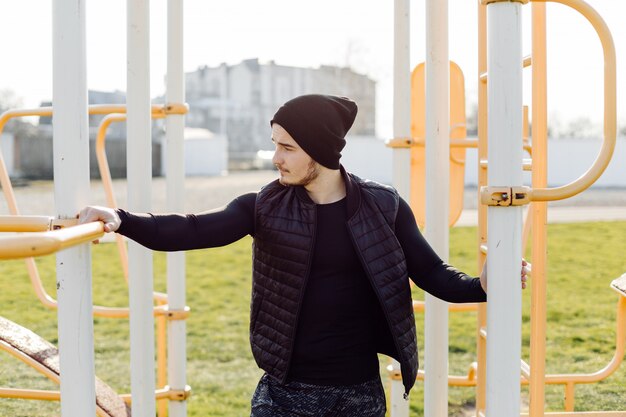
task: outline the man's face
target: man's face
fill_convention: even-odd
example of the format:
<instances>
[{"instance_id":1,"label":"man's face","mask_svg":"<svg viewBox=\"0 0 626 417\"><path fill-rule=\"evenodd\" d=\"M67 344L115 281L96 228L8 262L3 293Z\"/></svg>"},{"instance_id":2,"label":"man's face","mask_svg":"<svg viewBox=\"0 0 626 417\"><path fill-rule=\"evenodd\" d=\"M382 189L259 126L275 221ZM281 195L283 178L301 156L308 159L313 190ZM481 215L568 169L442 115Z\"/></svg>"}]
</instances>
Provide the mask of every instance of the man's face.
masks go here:
<instances>
[{"instance_id":1,"label":"man's face","mask_svg":"<svg viewBox=\"0 0 626 417\"><path fill-rule=\"evenodd\" d=\"M272 128L272 140L275 145L275 152L272 161L279 171L279 180L282 185L299 185L306 186L316 179L319 175L319 164L314 161L297 143L285 129L277 123L273 123Z\"/></svg>"}]
</instances>

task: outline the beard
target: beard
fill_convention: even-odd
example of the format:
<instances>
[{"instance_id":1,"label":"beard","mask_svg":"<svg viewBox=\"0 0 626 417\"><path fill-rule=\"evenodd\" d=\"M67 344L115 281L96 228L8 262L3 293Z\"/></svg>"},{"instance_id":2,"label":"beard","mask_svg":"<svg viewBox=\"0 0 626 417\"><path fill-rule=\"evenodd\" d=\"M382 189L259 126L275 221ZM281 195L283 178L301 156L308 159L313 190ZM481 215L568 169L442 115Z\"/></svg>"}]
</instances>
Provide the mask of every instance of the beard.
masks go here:
<instances>
[{"instance_id":1,"label":"beard","mask_svg":"<svg viewBox=\"0 0 626 417\"><path fill-rule=\"evenodd\" d=\"M308 165L306 174L303 178L297 181L292 182L286 181L282 178L279 179L279 181L282 185L289 186L307 186L316 179L317 179L320 173L319 164L313 160L311 160Z\"/></svg>"}]
</instances>

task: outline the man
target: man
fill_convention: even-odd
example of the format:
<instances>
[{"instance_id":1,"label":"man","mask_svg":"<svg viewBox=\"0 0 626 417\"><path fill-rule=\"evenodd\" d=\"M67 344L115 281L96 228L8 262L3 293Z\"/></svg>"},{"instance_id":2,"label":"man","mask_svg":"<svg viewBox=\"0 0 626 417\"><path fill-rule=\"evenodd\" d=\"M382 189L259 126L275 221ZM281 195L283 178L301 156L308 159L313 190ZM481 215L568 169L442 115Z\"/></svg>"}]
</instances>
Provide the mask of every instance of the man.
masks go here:
<instances>
[{"instance_id":1,"label":"man","mask_svg":"<svg viewBox=\"0 0 626 417\"><path fill-rule=\"evenodd\" d=\"M242 195L223 208L194 215L158 215L134 213L98 207L86 207L80 214L81 222L103 221L107 232L118 232L154 250L173 251L222 246L248 235L253 236L253 284L251 306L250 342L256 363L265 371L252 398L251 417L312 416L338 416L381 417L385 415L385 394L380 380L377 353L389 355L400 362L406 396L415 382L418 366L416 340L409 277L422 289L448 302L480 302L486 300L486 273L475 279L445 264L423 238L408 205L393 188L359 178L346 172L339 163L346 136L357 114L357 105L347 98L323 95L304 95L289 101L279 108L270 123L275 150L273 161L279 172L279 179L263 187L259 192ZM522 269L522 287L527 278Z\"/></svg>"}]
</instances>

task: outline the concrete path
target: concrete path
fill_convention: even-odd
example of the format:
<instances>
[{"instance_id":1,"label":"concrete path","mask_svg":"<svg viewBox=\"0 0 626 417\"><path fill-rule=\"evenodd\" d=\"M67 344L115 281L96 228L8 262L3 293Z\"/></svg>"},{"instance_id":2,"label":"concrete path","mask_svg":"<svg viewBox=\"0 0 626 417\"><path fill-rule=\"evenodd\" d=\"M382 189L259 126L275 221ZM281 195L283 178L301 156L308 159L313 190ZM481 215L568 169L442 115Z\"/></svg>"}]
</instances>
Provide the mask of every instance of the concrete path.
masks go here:
<instances>
[{"instance_id":1,"label":"concrete path","mask_svg":"<svg viewBox=\"0 0 626 417\"><path fill-rule=\"evenodd\" d=\"M216 177L190 177L185 180L185 212L200 212L225 205L235 197L244 193L257 190L262 186L275 179L277 174L273 171L244 171ZM592 188L577 196L563 201L549 203L548 218L549 223L566 222L605 221L626 220L626 189L612 189ZM33 181L14 188L20 214L54 215L54 187L52 181ZM465 226L477 224L477 193L475 188L467 188L464 197L464 210L456 226ZM166 211L166 190L164 178L154 178L152 192L153 199L152 204L154 213ZM104 191L100 181L92 181L91 194L86 200L86 204L107 205ZM114 187L118 207L126 207L127 184L125 180L114 180ZM5 198L0 198L0 214L9 214Z\"/></svg>"}]
</instances>

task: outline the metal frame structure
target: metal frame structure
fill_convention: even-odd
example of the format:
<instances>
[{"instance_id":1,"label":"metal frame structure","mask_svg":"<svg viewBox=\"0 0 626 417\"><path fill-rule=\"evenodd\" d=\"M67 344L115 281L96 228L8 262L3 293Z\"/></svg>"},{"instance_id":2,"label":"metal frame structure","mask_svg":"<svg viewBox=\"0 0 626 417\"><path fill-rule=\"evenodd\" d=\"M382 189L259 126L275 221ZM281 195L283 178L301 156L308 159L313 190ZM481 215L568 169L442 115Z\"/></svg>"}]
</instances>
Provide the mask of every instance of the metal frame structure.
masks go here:
<instances>
[{"instance_id":1,"label":"metal frame structure","mask_svg":"<svg viewBox=\"0 0 626 417\"><path fill-rule=\"evenodd\" d=\"M54 52L54 143L55 197L59 219L70 219L86 204L89 190L85 40L85 0L55 0L53 4ZM137 416L154 416L155 410L153 314L160 312L170 319L169 330L177 339L177 343L170 343L169 385L157 393L157 398L166 397L183 404L170 404L170 415L178 417L186 414L185 400L190 393L185 381L185 332L184 317L188 314L184 294L184 258L180 256L169 257L168 270L168 292L172 293L171 306L153 307L150 252L129 242L130 251L129 266L131 341L131 384L133 413ZM60 253L57 262L59 304L44 292L38 291L39 298L49 307L59 306L59 343L64 346L61 350L61 402L62 416L95 415L93 388L93 334L89 245L83 245ZM128 1L128 45L127 98L128 108L96 106L93 113L128 113L128 145L129 209L147 211L150 203L151 162L149 157L151 144L150 127L153 110L150 103L149 68L149 2L145 0ZM170 100L184 100L182 53L182 0L168 0L168 80L166 97ZM168 121L168 144L172 155L168 157L168 200L171 206L183 201L178 191L183 189L182 147L185 107ZM6 170L2 162L0 177L12 213L17 214L17 209ZM128 317L128 310L96 307L93 312ZM0 117L0 128L10 117L33 114L27 111L18 112ZM27 261L31 278L37 276L35 263L31 259ZM165 404L160 403L159 414L166 415ZM165 373L159 371L159 385L164 381ZM165 351L165 342L159 342L159 351ZM21 239L38 239L43 236L32 235ZM38 115L44 115L47 110L37 108ZM158 328L166 327L162 320ZM60 248L53 245L49 250Z\"/></svg>"},{"instance_id":2,"label":"metal frame structure","mask_svg":"<svg viewBox=\"0 0 626 417\"><path fill-rule=\"evenodd\" d=\"M168 361L167 343L174 336L167 337L167 323L182 323L189 315L189 307L175 308L169 301L169 295L155 292L153 298L157 305L152 308L157 321L157 387L155 391L159 416L166 416L168 404L178 404L190 395L190 388L186 384L180 389L174 389L172 384L168 384L167 377L174 372L184 372L185 361L179 361L177 366L172 365L171 353ZM20 216L11 182L0 154L0 181L12 216L0 216L0 232L38 232L76 225L75 219L62 220L43 216ZM96 155L108 206L117 207L105 148L106 132L111 123L126 121L126 105L91 105L87 113L106 115L101 121L96 138ZM24 257L35 293L45 306L51 308L58 308L58 302L51 296L47 294L41 282L35 260L24 255L19 248L27 248L28 242L36 241L37 237L33 235L23 237L21 247L14 246L13 251L0 256L14 257ZM8 110L0 116L0 133L9 120L16 117L39 116L53 116L53 107L42 107L33 109ZM151 110L152 119L166 119L172 115L185 115L189 109L183 104L169 104L167 105L152 105ZM23 394L22 398L35 399L58 399L52 392L37 390L0 388L0 397L10 396L14 398L19 393ZM128 318L131 309L94 306L92 311L95 316L114 318ZM128 280L128 271L126 243L121 235L115 235L125 280ZM39 256L57 251L50 241L47 250L40 247L30 255ZM131 400L130 394L121 394L122 398L130 404Z\"/></svg>"},{"instance_id":3,"label":"metal frame structure","mask_svg":"<svg viewBox=\"0 0 626 417\"><path fill-rule=\"evenodd\" d=\"M533 55L525 60L521 55L521 6L529 0L482 0L479 4L479 180L481 185L479 214L478 263L482 266L489 242L497 242L488 260L491 300L487 306L478 306L478 366L470 369L467 381L447 376L447 357L436 352L447 351L447 311L454 308L427 298L426 311L426 416L447 416L447 384L477 385L477 416L520 415L519 383L530 383L531 395L530 416L573 416L575 384L595 382L609 375L621 364L625 349L626 295L620 290L616 352L612 361L600 371L581 375L545 375L545 264L545 239L546 201L568 198L588 188L602 174L612 155L616 137L615 50L611 36L601 17L583 0L533 0ZM87 150L87 119L85 45L85 0L55 0L53 9L54 31L54 85L55 189L57 212L55 219L12 219L6 223L21 230L36 228L32 235L0 239L0 256L15 257L41 255L65 249L58 257L59 323L63 373L61 381L62 416L93 415L93 325L91 321L91 282L88 270L90 255L87 245L77 246L102 232L91 225L65 227L58 231L41 231L43 227L64 226L83 204L88 189ZM575 182L553 189L546 188L546 98L545 1L551 1L571 7L587 18L599 35L603 47L605 63L604 87L605 97L604 142L593 166ZM448 206L446 193L435 192L448 186L449 132L434 126L449 126L447 0L427 0L427 106L426 138L410 138L409 0L395 0L394 51L394 184L405 200L410 195L410 147L425 143L427 155L427 236L443 260L448 258L447 211L434 208ZM150 151L150 122L154 114L149 95L149 0L128 1L128 130L129 204L130 210L149 211L151 170ZM153 364L153 299L150 252L131 242L128 269L131 311L131 377L133 414L142 417L155 415ZM533 271L531 364L521 361L521 294L516 281L527 229L522 230L522 206L531 203L533 230ZM184 102L182 63L182 0L168 0L168 100L175 103ZM168 121L167 189L169 210L180 210L183 174L182 129L184 112L171 112ZM184 375L185 343L170 343L170 385L178 388L157 393L157 398L174 397L182 402L170 405L170 415L185 416L188 391ZM533 161L522 160L525 119L521 97L522 67L533 66ZM185 315L184 257L174 253L168 257L168 286L173 310L163 309L168 316ZM563 384L566 388L565 413L544 413L544 384ZM392 363L391 416L409 416L397 363ZM169 322L169 332L184 341L185 321L174 320ZM521 175L524 166L533 170L533 187L522 186ZM1 163L0 180L4 189L9 177ZM596 412L585 416L622 416L626 413ZM103 107L94 107L93 112L124 113ZM55 303L49 296L38 294L48 306ZM124 117L118 115L105 118L106 124ZM10 239L11 250L3 248L4 239ZM10 117L1 116L0 129ZM10 209L18 213L14 203L9 202Z\"/></svg>"},{"instance_id":4,"label":"metal frame structure","mask_svg":"<svg viewBox=\"0 0 626 417\"><path fill-rule=\"evenodd\" d=\"M490 304L478 304L477 343L477 363L470 366L467 377L448 376L449 385L476 386L477 416L520 415L519 384L530 384L530 416L576 416L582 413L574 413L574 388L576 384L596 382L607 377L618 368L624 357L626 341L626 293L621 288L617 311L617 331L614 357L602 370L587 374L545 375L546 267L546 201L564 199L580 193L596 181L610 161L615 144L616 117L615 112L615 52L610 33L601 17L583 0L535 0L532 5L533 27L532 56L522 58L520 8L529 1L485 0L478 2L479 33L478 76L479 107L477 144L450 142L450 146L478 147L480 203L478 213L478 268L482 268L488 249L487 241L497 241L487 265L490 277L499 277L490 279ZM569 184L551 189L547 188L547 122L546 97L545 2L553 1L576 9L590 22L598 34L604 51L604 90L605 94L604 141L595 162L581 177ZM522 252L532 230L532 267L531 356L529 364L521 360L521 294L516 284ZM394 138L388 142L394 150L394 182L402 190L411 186L405 184L409 169L406 159L400 158L405 150L413 146L430 146L428 138L413 138L407 135L402 100L394 100ZM396 31L396 63L394 91L399 98L409 75L404 63L409 30ZM532 117L533 121L532 149L528 143L528 109L521 104L521 70L531 66L533 73ZM565 386L565 413L544 413L544 384L561 384ZM407 407L394 396L392 383L392 417L408 415ZM408 20L408 3L396 0L396 15ZM521 186L521 170L532 170L532 187ZM626 412L599 412L585 412L584 416L626 416ZM437 416L439 411L426 400L425 415ZM529 204L527 219L522 229L521 206ZM473 310L477 305L461 306L451 305L448 310ZM438 80L431 72L426 82L433 90ZM422 302L414 301L415 311L428 310ZM418 374L418 379L430 380L427 370ZM392 382L398 379L397 370L390 366ZM443 9L447 9L446 1L431 0ZM445 164L439 164L439 175L446 175ZM522 159L522 150L526 150L533 159ZM437 199L432 193L427 193L426 199ZM426 350L426 364L432 359ZM438 107L440 112L446 112L448 108ZM434 119L426 119L427 128Z\"/></svg>"}]
</instances>

